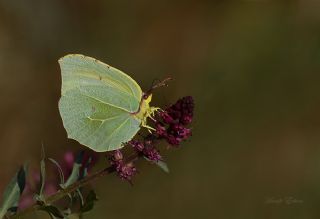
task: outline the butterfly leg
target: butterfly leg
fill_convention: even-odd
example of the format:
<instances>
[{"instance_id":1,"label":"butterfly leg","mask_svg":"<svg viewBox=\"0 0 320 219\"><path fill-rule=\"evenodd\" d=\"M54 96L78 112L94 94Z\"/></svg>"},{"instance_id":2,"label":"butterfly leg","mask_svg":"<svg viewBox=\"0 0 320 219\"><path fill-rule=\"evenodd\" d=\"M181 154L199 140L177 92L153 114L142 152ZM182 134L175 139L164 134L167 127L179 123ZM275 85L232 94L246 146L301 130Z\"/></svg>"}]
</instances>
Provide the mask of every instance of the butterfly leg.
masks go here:
<instances>
[{"instance_id":1,"label":"butterfly leg","mask_svg":"<svg viewBox=\"0 0 320 219\"><path fill-rule=\"evenodd\" d=\"M152 127L148 125L147 124L147 118L149 118L155 122L156 122L156 119L154 117L156 112L160 111L161 110L163 109L156 107L150 107L146 112L145 116L141 123L141 126L147 128L147 129L151 134L153 130L154 131L155 131L157 130Z\"/></svg>"},{"instance_id":2,"label":"butterfly leg","mask_svg":"<svg viewBox=\"0 0 320 219\"><path fill-rule=\"evenodd\" d=\"M154 121L156 121L154 118L156 112L160 111L164 111L160 108L158 107L150 107L148 111L146 112L147 116L148 117Z\"/></svg>"},{"instance_id":3,"label":"butterfly leg","mask_svg":"<svg viewBox=\"0 0 320 219\"><path fill-rule=\"evenodd\" d=\"M153 132L151 131L156 131L154 128L146 124L146 120L144 121L142 121L141 126L145 128L147 128L147 130L151 133Z\"/></svg>"}]
</instances>

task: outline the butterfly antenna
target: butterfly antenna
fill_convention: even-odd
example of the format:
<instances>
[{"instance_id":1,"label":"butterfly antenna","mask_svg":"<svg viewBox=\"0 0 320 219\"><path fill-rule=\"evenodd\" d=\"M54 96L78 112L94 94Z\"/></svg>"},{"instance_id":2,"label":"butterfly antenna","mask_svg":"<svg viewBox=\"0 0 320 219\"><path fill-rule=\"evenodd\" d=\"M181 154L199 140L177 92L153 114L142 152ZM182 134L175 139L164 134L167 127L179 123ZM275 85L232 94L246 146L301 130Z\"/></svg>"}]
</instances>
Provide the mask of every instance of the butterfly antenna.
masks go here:
<instances>
[{"instance_id":1,"label":"butterfly antenna","mask_svg":"<svg viewBox=\"0 0 320 219\"><path fill-rule=\"evenodd\" d=\"M152 83L150 88L148 89L151 90L152 88L152 87L159 83L160 83L160 79L154 79Z\"/></svg>"},{"instance_id":2,"label":"butterfly antenna","mask_svg":"<svg viewBox=\"0 0 320 219\"><path fill-rule=\"evenodd\" d=\"M164 80L160 80L156 79L154 80L151 87L146 93L148 95L150 95L152 92L154 90L161 87L168 86L168 82L172 80L174 80L170 77L166 78Z\"/></svg>"}]
</instances>

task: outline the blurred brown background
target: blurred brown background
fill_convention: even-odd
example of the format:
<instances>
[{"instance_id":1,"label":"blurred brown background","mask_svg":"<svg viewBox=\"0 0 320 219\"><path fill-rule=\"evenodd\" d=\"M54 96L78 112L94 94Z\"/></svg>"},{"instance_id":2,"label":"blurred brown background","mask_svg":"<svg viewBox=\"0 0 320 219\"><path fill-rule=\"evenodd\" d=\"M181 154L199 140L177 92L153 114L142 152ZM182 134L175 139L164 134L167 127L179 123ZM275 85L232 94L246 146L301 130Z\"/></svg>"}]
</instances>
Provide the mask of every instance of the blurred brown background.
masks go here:
<instances>
[{"instance_id":1,"label":"blurred brown background","mask_svg":"<svg viewBox=\"0 0 320 219\"><path fill-rule=\"evenodd\" d=\"M161 106L172 102L185 95L193 95L196 102L195 120L193 124L193 138L178 150L165 154L172 173L168 175L155 167L144 163L139 164L140 173L135 179L133 188L115 177L108 177L97 182L99 201L94 210L84 218L235 218L239 219L274 218L320 218L320 4L317 0L277 1L258 0L244 1L169 1L36 0L1 0L0 5L0 90L1 108L0 143L1 151L0 192L22 162L29 160L34 166L39 162L41 142L45 144L47 154L56 158L61 157L64 151L83 148L74 141L68 140L60 119L57 104L60 94L60 73L57 59L69 53L80 53L94 57L121 69L129 74L147 89L154 79L172 76L175 80L170 86L156 93L154 103ZM290 197L300 203L273 203ZM45 218L43 213L29 218Z\"/></svg>"}]
</instances>

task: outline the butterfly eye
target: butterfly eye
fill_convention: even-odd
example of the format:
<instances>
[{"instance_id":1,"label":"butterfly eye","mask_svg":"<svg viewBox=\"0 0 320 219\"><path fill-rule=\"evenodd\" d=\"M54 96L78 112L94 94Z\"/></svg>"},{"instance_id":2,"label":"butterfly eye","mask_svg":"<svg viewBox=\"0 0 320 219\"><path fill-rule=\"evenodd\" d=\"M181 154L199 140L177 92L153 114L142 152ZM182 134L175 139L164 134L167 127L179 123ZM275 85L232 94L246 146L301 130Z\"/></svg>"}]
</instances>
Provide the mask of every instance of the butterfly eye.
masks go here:
<instances>
[{"instance_id":1,"label":"butterfly eye","mask_svg":"<svg viewBox=\"0 0 320 219\"><path fill-rule=\"evenodd\" d=\"M143 94L143 98L144 100L148 99L149 95L147 94Z\"/></svg>"}]
</instances>

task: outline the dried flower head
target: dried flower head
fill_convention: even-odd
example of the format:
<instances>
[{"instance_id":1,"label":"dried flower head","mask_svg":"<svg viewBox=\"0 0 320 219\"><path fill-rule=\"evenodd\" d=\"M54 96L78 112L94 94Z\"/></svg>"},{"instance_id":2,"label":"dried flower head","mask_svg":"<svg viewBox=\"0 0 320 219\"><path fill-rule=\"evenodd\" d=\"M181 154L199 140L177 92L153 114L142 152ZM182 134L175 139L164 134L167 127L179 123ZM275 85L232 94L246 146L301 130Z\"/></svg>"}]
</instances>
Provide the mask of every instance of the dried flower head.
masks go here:
<instances>
[{"instance_id":1,"label":"dried flower head","mask_svg":"<svg viewBox=\"0 0 320 219\"><path fill-rule=\"evenodd\" d=\"M180 123L184 125L187 125L191 123L193 118L194 105L194 101L192 97L191 96L187 96L180 99L174 104L167 108L166 111L171 118L178 121L178 123ZM163 117L163 120L168 119ZM166 124L170 124L173 122L170 122Z\"/></svg>"},{"instance_id":2,"label":"dried flower head","mask_svg":"<svg viewBox=\"0 0 320 219\"><path fill-rule=\"evenodd\" d=\"M143 151L143 155L151 161L156 162L161 161L162 159L162 157L159 151L156 147L152 146L147 146L149 147L145 147Z\"/></svg>"},{"instance_id":3,"label":"dried flower head","mask_svg":"<svg viewBox=\"0 0 320 219\"><path fill-rule=\"evenodd\" d=\"M117 150L113 152L110 158L111 165L114 167L117 173L120 178L129 181L131 184L132 177L137 173L137 169L134 166L132 162L128 163L127 163L124 161L122 152L119 150Z\"/></svg>"},{"instance_id":4,"label":"dried flower head","mask_svg":"<svg viewBox=\"0 0 320 219\"><path fill-rule=\"evenodd\" d=\"M177 146L184 140L185 140L192 135L191 129L185 126L192 122L193 118L194 102L192 96L188 96L180 99L174 104L169 107L164 111L159 113L159 118L155 125L156 132L160 138L165 138L170 145Z\"/></svg>"}]
</instances>

